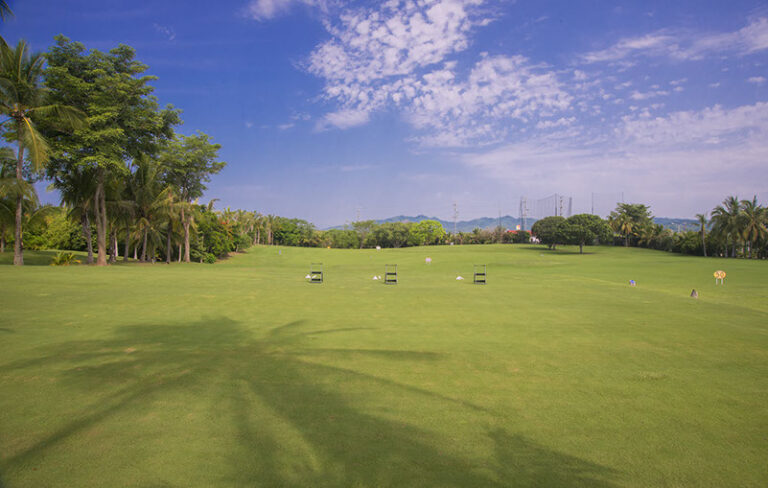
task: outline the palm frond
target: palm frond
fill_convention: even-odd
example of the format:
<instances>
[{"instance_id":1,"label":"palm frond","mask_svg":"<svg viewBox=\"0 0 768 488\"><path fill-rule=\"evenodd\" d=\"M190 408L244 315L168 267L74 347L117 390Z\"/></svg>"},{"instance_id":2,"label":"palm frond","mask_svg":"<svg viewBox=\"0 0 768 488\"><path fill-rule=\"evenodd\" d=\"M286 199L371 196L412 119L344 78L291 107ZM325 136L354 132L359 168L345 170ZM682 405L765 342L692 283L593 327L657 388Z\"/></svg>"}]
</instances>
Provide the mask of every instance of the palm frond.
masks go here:
<instances>
[{"instance_id":1,"label":"palm frond","mask_svg":"<svg viewBox=\"0 0 768 488\"><path fill-rule=\"evenodd\" d=\"M0 19L5 22L9 19L14 17L14 14L5 0L0 0Z\"/></svg>"},{"instance_id":2,"label":"palm frond","mask_svg":"<svg viewBox=\"0 0 768 488\"><path fill-rule=\"evenodd\" d=\"M38 202L36 190L33 185L26 181L13 178L2 178L0 181L0 198L8 198L15 199L20 195L24 199L34 203Z\"/></svg>"},{"instance_id":3,"label":"palm frond","mask_svg":"<svg viewBox=\"0 0 768 488\"><path fill-rule=\"evenodd\" d=\"M77 108L65 105L57 104L53 104L30 109L30 113L51 118L53 124L57 129L66 130L75 130L83 128L87 125L86 114Z\"/></svg>"}]
</instances>

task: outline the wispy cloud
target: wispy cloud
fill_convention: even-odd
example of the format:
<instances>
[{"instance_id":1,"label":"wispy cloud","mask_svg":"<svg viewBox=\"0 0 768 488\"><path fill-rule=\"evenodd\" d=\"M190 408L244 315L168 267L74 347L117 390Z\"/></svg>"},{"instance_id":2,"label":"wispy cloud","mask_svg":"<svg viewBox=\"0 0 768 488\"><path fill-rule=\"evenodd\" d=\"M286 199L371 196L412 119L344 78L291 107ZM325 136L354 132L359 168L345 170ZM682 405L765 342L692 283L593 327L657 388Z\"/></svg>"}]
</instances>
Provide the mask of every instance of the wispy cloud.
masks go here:
<instances>
[{"instance_id":1,"label":"wispy cloud","mask_svg":"<svg viewBox=\"0 0 768 488\"><path fill-rule=\"evenodd\" d=\"M702 110L675 112L663 117L648 118L638 115L624 117L614 131L601 137L591 137L580 131L567 131L555 136L539 136L485 151L477 151L458 156L463 163L479 170L491 177L514 184L523 180L531 192L551 192L553 188L567 188L571 191L592 191L599 187L619 188L629 191L635 190L650 198L664 194L678 205L681 192L699 197L722 194L724 187L733 192L749 192L754 178L768 178L768 170L764 163L768 147L768 102L728 109L716 105Z\"/></svg>"},{"instance_id":2,"label":"wispy cloud","mask_svg":"<svg viewBox=\"0 0 768 488\"><path fill-rule=\"evenodd\" d=\"M766 82L766 78L761 76L754 76L756 77L751 77L747 79L747 82L752 83L750 84L760 85L764 84Z\"/></svg>"},{"instance_id":3,"label":"wispy cloud","mask_svg":"<svg viewBox=\"0 0 768 488\"><path fill-rule=\"evenodd\" d=\"M327 114L321 122L320 120L316 126L316 130L323 130L327 129L329 125L334 126L340 129L346 129L366 124L369 120L370 115L368 111L364 110L347 109Z\"/></svg>"},{"instance_id":4,"label":"wispy cloud","mask_svg":"<svg viewBox=\"0 0 768 488\"><path fill-rule=\"evenodd\" d=\"M265 21L273 19L290 11L291 8L296 5L303 5L318 8L322 11L327 11L333 0L251 0L247 5L245 9L245 15L248 17L258 21Z\"/></svg>"},{"instance_id":5,"label":"wispy cloud","mask_svg":"<svg viewBox=\"0 0 768 488\"><path fill-rule=\"evenodd\" d=\"M163 35L170 41L175 40L176 34L173 28L169 26L166 26L155 23L153 26L155 30L159 33Z\"/></svg>"},{"instance_id":6,"label":"wispy cloud","mask_svg":"<svg viewBox=\"0 0 768 488\"><path fill-rule=\"evenodd\" d=\"M624 61L636 57L667 57L678 60L691 60L700 59L708 55L730 52L741 56L768 49L768 18L757 18L738 31L723 33L706 33L669 29L662 30L642 36L622 39L609 48L590 52L581 57L582 61L589 63Z\"/></svg>"}]
</instances>

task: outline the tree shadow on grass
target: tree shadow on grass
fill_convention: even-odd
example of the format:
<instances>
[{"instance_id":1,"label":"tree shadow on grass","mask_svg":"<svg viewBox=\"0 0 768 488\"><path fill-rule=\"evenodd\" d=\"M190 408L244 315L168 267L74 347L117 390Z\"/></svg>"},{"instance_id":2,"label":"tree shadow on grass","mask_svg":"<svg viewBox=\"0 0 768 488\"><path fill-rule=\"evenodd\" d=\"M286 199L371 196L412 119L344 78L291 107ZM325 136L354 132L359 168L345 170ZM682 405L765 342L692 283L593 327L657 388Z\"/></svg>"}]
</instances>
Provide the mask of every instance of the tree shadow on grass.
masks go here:
<instances>
[{"instance_id":1,"label":"tree shadow on grass","mask_svg":"<svg viewBox=\"0 0 768 488\"><path fill-rule=\"evenodd\" d=\"M585 246L585 249L583 253L580 253L577 246L575 249L564 249L562 248L550 249L545 245L527 245L516 248L525 251L544 253L555 255L588 255L595 254L595 252L591 252L587 250L590 247L596 247L594 246Z\"/></svg>"},{"instance_id":2,"label":"tree shadow on grass","mask_svg":"<svg viewBox=\"0 0 768 488\"><path fill-rule=\"evenodd\" d=\"M85 256L82 252L74 251L40 250L25 250L23 255L24 261L24 266L46 266L50 265L53 259L57 256L59 252L72 252L76 255L76 259L80 260L82 265L86 260ZM14 254L12 249L0 254L0 265L13 265L13 260ZM78 265L76 262L71 265Z\"/></svg>"},{"instance_id":3,"label":"tree shadow on grass","mask_svg":"<svg viewBox=\"0 0 768 488\"><path fill-rule=\"evenodd\" d=\"M410 364L439 361L441 355L427 351L312 348L307 340L317 333L346 333L350 329L310 330L305 322L292 322L271 330L264 338L255 338L248 329L227 318L215 318L188 325L141 325L120 328L111 339L71 342L41 351L39 358L0 366L0 372L6 375L34 368L53 368L61 373L60 381L75 394L86 395L91 404L76 417L0 461L4 472L18 473L42 455L51 463L53 451L64 442L86 442L82 433L120 413L139 416L158 400L180 393L191 400L206 396L217 404L215 415L226 419L235 435L211 440L226 443L227 476L215 483L220 486L338 486L447 487L556 486L609 488L612 471L499 430L491 431L485 440L493 446L494 458L479 460L456 456L456 440L421 426L424 422L446 424L450 412L479 422L495 414L478 405L384 377L327 363L357 353L388 367L394 361ZM144 486L150 480L125 480ZM126 462L134 462L126 445ZM414 411L424 419L411 417Z\"/></svg>"}]
</instances>

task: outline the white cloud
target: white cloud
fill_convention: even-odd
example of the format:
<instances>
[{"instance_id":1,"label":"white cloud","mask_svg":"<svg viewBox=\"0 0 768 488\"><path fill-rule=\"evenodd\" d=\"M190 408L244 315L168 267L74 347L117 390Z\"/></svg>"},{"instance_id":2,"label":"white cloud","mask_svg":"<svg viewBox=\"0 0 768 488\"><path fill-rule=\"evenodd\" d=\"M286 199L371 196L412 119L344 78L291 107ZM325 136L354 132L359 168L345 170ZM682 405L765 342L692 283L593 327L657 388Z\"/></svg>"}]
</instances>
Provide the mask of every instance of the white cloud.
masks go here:
<instances>
[{"instance_id":1,"label":"white cloud","mask_svg":"<svg viewBox=\"0 0 768 488\"><path fill-rule=\"evenodd\" d=\"M362 110L341 110L336 112L327 114L324 119L324 121L318 124L317 128L320 130L326 129L328 124L329 124L341 129L346 129L362 125L368 122L370 117L369 112Z\"/></svg>"},{"instance_id":2,"label":"white cloud","mask_svg":"<svg viewBox=\"0 0 768 488\"><path fill-rule=\"evenodd\" d=\"M648 118L640 114L624 118L613 133L593 137L572 128L556 136L541 136L485 151L478 151L459 156L461 161L495 179L515 185L525 182L526 192L544 194L556 191L589 192L601 187L641 194L649 201L667 201L672 212L680 212L681 197L689 197L704 201L713 196L721 196L723 192L744 193L752 191L754 180L768 177L768 169L765 165L765 155L768 151L768 104L763 102L729 109L715 106L699 111L677 112L664 117Z\"/></svg>"},{"instance_id":3,"label":"white cloud","mask_svg":"<svg viewBox=\"0 0 768 488\"><path fill-rule=\"evenodd\" d=\"M412 139L426 145L461 146L471 143L484 144L499 140L509 129L508 121L527 122L540 116L549 117L568 108L572 98L565 90L554 73L531 63L522 56L482 56L480 60L463 71L449 57L468 48L470 31L484 20L477 11L483 0L437 0L421 3L404 0L390 0L376 9L359 9L343 13L339 23L327 26L333 38L315 48L309 58L306 69L325 81L324 97L340 104L339 110L326 116L319 129L330 125L340 128L352 127L368 122L370 113L387 108L395 108L416 128L426 132ZM585 75L577 71L574 76L578 78Z\"/></svg>"},{"instance_id":4,"label":"white cloud","mask_svg":"<svg viewBox=\"0 0 768 488\"><path fill-rule=\"evenodd\" d=\"M566 118L565 117L552 121L541 121L536 124L536 127L540 129L547 129L568 126L572 124L576 121L575 117L570 117Z\"/></svg>"},{"instance_id":5,"label":"white cloud","mask_svg":"<svg viewBox=\"0 0 768 488\"><path fill-rule=\"evenodd\" d=\"M161 25L156 23L152 25L156 31L161 34L165 36L169 41L173 41L176 37L175 31L172 27Z\"/></svg>"},{"instance_id":6,"label":"white cloud","mask_svg":"<svg viewBox=\"0 0 768 488\"><path fill-rule=\"evenodd\" d=\"M718 105L698 111L687 111L675 112L663 117L645 120L628 116L623 118L623 124L617 131L625 140L644 145L668 145L682 147L715 141L741 141L747 138L754 138L758 133L768 136L768 102L759 102L753 105L743 106L728 110Z\"/></svg>"},{"instance_id":7,"label":"white cloud","mask_svg":"<svg viewBox=\"0 0 768 488\"><path fill-rule=\"evenodd\" d=\"M669 95L669 92L664 90L656 90L643 93L634 90L630 96L634 100L643 100L657 97L661 96L665 96Z\"/></svg>"},{"instance_id":8,"label":"white cloud","mask_svg":"<svg viewBox=\"0 0 768 488\"><path fill-rule=\"evenodd\" d=\"M751 77L747 79L748 82L757 85L761 85L765 83L766 82L766 78L761 76L754 76L756 77Z\"/></svg>"},{"instance_id":9,"label":"white cloud","mask_svg":"<svg viewBox=\"0 0 768 488\"><path fill-rule=\"evenodd\" d=\"M748 25L737 31L728 33L699 33L668 29L638 37L621 39L614 45L606 49L591 52L582 56L582 60L587 63L608 62L617 62L636 56L664 56L679 60L689 60L700 59L708 55L727 52L745 55L768 49L768 18L759 18L751 21Z\"/></svg>"},{"instance_id":10,"label":"white cloud","mask_svg":"<svg viewBox=\"0 0 768 488\"><path fill-rule=\"evenodd\" d=\"M277 128L282 131L287 130L294 127L296 125L293 123L284 123L286 124L281 124L277 125Z\"/></svg>"},{"instance_id":11,"label":"white cloud","mask_svg":"<svg viewBox=\"0 0 768 488\"><path fill-rule=\"evenodd\" d=\"M273 19L288 12L294 5L300 4L321 9L323 11L327 11L331 0L251 0L245 8L245 15L248 17L258 21L265 21Z\"/></svg>"}]
</instances>

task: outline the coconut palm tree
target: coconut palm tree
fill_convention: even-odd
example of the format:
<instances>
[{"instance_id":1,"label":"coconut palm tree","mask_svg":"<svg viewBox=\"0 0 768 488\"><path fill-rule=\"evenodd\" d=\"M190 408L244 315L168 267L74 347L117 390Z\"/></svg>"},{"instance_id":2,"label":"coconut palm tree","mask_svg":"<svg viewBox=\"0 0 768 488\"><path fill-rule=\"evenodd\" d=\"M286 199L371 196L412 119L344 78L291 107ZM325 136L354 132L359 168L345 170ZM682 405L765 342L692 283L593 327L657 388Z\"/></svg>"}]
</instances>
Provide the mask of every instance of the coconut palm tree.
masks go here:
<instances>
[{"instance_id":1,"label":"coconut palm tree","mask_svg":"<svg viewBox=\"0 0 768 488\"><path fill-rule=\"evenodd\" d=\"M731 256L736 258L736 249L741 237L740 227L742 218L740 200L735 196L729 196L719 205L712 210L711 214L712 230L722 236L726 243L726 256L728 252L729 243L731 247Z\"/></svg>"},{"instance_id":2,"label":"coconut palm tree","mask_svg":"<svg viewBox=\"0 0 768 488\"><path fill-rule=\"evenodd\" d=\"M179 200L177 195L172 186L167 186L157 197L152 205L152 210L158 217L165 229L166 239L166 263L170 265L172 254L172 244L175 231L180 227L181 219Z\"/></svg>"},{"instance_id":3,"label":"coconut palm tree","mask_svg":"<svg viewBox=\"0 0 768 488\"><path fill-rule=\"evenodd\" d=\"M702 243L703 256L705 257L707 256L706 245L706 234L707 218L705 214L696 214L696 217L700 226L700 231Z\"/></svg>"},{"instance_id":4,"label":"coconut palm tree","mask_svg":"<svg viewBox=\"0 0 768 488\"><path fill-rule=\"evenodd\" d=\"M61 204L67 208L69 218L80 223L87 248L87 263L92 265L94 260L91 231L91 220L93 200L96 187L95 173L83 168L75 168L70 171L54 174L52 187L59 191L61 198Z\"/></svg>"},{"instance_id":5,"label":"coconut palm tree","mask_svg":"<svg viewBox=\"0 0 768 488\"><path fill-rule=\"evenodd\" d=\"M56 125L69 128L79 126L82 122L82 113L72 107L46 103L46 91L42 84L43 58L40 53L30 54L28 44L21 39L15 48L0 44L0 114L9 117L0 123L0 127L7 131L6 136L17 144L16 165L17 190L15 191L16 203L14 243L14 265L23 265L22 235L23 192L25 156L31 163L34 171L39 171L48 158L48 147L45 140L37 130L35 120L40 117L48 117Z\"/></svg>"},{"instance_id":6,"label":"coconut palm tree","mask_svg":"<svg viewBox=\"0 0 768 488\"><path fill-rule=\"evenodd\" d=\"M140 261L144 262L148 259L147 250L155 248L159 238L160 217L157 210L157 199L164 189L161 178L161 174L156 163L148 158L140 158L134 161L135 169L130 179L131 194L136 214L134 229L135 236L142 246Z\"/></svg>"},{"instance_id":7,"label":"coconut palm tree","mask_svg":"<svg viewBox=\"0 0 768 488\"><path fill-rule=\"evenodd\" d=\"M613 230L624 237L624 243L625 247L629 247L629 238L635 230L635 223L629 215L622 213L617 216L616 218L612 219L610 223Z\"/></svg>"},{"instance_id":8,"label":"coconut palm tree","mask_svg":"<svg viewBox=\"0 0 768 488\"><path fill-rule=\"evenodd\" d=\"M5 0L0 0L0 19L4 22L10 18L12 18L14 15L8 4ZM0 36L0 46L7 46L6 42L2 36Z\"/></svg>"},{"instance_id":9,"label":"coconut palm tree","mask_svg":"<svg viewBox=\"0 0 768 488\"><path fill-rule=\"evenodd\" d=\"M764 239L768 236L768 230L765 223L765 209L759 206L757 202L757 198L755 197L751 200L741 200L741 212L742 216L741 221L741 236L748 247L748 257L752 259L752 252L758 242Z\"/></svg>"}]
</instances>

